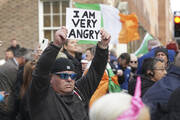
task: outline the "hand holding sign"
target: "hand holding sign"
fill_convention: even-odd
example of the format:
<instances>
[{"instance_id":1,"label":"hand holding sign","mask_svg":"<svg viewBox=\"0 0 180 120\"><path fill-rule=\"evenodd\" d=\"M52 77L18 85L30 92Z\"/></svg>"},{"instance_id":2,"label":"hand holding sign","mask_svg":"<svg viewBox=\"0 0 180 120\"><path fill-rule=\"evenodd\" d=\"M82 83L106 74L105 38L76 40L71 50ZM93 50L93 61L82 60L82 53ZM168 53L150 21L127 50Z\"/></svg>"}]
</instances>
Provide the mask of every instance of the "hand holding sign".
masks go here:
<instances>
[{"instance_id":1,"label":"hand holding sign","mask_svg":"<svg viewBox=\"0 0 180 120\"><path fill-rule=\"evenodd\" d=\"M54 39L53 44L59 47L60 47L65 43L67 39L66 40L67 35L67 31L66 27L62 26L64 27L61 27L57 32L56 30L55 37L55 41Z\"/></svg>"},{"instance_id":2,"label":"hand holding sign","mask_svg":"<svg viewBox=\"0 0 180 120\"><path fill-rule=\"evenodd\" d=\"M67 8L66 11L66 26L68 30L68 39L85 40L91 40L100 41L100 33L101 19L101 15L99 11L91 10L80 9L74 8Z\"/></svg>"},{"instance_id":3,"label":"hand holding sign","mask_svg":"<svg viewBox=\"0 0 180 120\"><path fill-rule=\"evenodd\" d=\"M103 49L106 49L107 48L111 38L111 35L108 33L103 29L101 29L100 32L101 36L101 40L98 44L99 47Z\"/></svg>"}]
</instances>

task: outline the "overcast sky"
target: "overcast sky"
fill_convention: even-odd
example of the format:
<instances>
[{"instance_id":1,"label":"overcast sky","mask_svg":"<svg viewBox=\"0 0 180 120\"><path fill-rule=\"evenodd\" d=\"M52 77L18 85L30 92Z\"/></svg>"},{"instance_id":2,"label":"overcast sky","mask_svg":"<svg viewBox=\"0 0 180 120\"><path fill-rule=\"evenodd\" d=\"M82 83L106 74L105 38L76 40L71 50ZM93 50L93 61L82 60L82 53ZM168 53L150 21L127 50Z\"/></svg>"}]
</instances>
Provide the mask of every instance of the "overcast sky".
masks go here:
<instances>
[{"instance_id":1,"label":"overcast sky","mask_svg":"<svg viewBox=\"0 0 180 120\"><path fill-rule=\"evenodd\" d=\"M171 0L171 7L172 11L180 11L180 0Z\"/></svg>"}]
</instances>

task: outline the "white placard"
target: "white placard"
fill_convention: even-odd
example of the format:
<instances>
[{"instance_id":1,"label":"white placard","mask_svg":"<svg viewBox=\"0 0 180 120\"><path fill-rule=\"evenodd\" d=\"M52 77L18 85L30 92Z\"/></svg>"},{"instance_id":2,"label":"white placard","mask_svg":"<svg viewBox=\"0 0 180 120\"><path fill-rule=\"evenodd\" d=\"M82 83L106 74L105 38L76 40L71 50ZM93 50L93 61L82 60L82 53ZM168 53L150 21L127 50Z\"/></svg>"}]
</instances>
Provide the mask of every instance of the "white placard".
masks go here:
<instances>
[{"instance_id":1,"label":"white placard","mask_svg":"<svg viewBox=\"0 0 180 120\"><path fill-rule=\"evenodd\" d=\"M101 18L101 12L99 11L94 10L90 10L74 8L66 8L66 27L68 30L68 34L67 38L69 39L82 40L87 40L98 41L102 40L100 38Z\"/></svg>"}]
</instances>

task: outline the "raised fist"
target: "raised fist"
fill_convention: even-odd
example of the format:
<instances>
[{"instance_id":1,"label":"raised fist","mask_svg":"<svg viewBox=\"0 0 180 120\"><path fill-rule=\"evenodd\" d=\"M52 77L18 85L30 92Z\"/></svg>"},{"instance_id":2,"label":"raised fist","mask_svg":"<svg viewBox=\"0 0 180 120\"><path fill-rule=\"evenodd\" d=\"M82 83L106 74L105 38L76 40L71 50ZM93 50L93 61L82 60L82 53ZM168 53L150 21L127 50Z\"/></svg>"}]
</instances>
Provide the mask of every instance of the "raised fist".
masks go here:
<instances>
[{"instance_id":1,"label":"raised fist","mask_svg":"<svg viewBox=\"0 0 180 120\"><path fill-rule=\"evenodd\" d=\"M66 27L62 26L64 27L62 27L58 30L56 31L55 36L55 41L54 39L53 44L59 47L60 47L65 43L67 39L66 40L67 35L67 31Z\"/></svg>"}]
</instances>

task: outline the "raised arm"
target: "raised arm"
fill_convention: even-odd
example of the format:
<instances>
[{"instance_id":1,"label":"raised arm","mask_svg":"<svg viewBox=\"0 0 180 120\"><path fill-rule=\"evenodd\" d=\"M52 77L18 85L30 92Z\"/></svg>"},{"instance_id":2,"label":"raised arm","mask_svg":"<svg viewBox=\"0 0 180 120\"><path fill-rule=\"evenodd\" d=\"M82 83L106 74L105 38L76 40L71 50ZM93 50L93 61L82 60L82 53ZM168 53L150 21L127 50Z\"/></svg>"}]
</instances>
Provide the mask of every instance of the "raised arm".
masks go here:
<instances>
[{"instance_id":1,"label":"raised arm","mask_svg":"<svg viewBox=\"0 0 180 120\"><path fill-rule=\"evenodd\" d=\"M51 68L54 63L56 59L56 57L61 47L65 42L66 41L67 29L64 27L63 27L55 33L55 39L52 44L51 42L50 44L45 50L40 57L39 61L38 61L34 72L33 73L32 80L32 84L30 90L30 94L31 100L35 100L37 101L41 99L43 98L41 97L45 97L49 87L50 83L50 72Z\"/></svg>"},{"instance_id":2,"label":"raised arm","mask_svg":"<svg viewBox=\"0 0 180 120\"><path fill-rule=\"evenodd\" d=\"M108 45L110 41L111 36L106 32L103 30L101 30L101 40L98 44L96 48L96 52L91 64L91 65L86 75L76 82L76 84L77 88L81 91L84 97L87 101L88 102L94 92L99 84L100 81L105 70L108 58Z\"/></svg>"}]
</instances>

